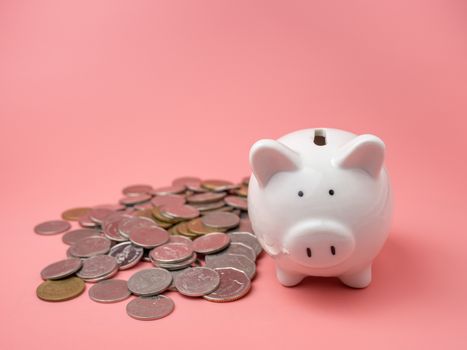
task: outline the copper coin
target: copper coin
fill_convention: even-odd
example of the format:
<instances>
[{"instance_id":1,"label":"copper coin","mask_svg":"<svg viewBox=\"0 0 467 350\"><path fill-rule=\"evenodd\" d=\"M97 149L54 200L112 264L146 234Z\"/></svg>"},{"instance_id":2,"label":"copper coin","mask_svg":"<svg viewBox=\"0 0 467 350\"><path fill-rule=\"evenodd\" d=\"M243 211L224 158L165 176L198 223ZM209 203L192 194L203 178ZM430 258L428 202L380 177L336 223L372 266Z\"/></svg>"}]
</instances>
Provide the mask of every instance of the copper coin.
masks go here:
<instances>
[{"instance_id":1,"label":"copper coin","mask_svg":"<svg viewBox=\"0 0 467 350\"><path fill-rule=\"evenodd\" d=\"M127 305L126 310L128 315L133 318L139 320L154 320L162 318L168 316L174 310L175 306L174 302L169 298L163 295L156 295L158 296L144 297L139 297L130 301Z\"/></svg>"},{"instance_id":2,"label":"copper coin","mask_svg":"<svg viewBox=\"0 0 467 350\"><path fill-rule=\"evenodd\" d=\"M46 280L50 280L61 279L69 276L77 272L81 268L82 264L81 259L75 258L68 258L70 259L61 260L51 264L47 266L41 271L41 275L42 279Z\"/></svg>"},{"instance_id":3,"label":"copper coin","mask_svg":"<svg viewBox=\"0 0 467 350\"><path fill-rule=\"evenodd\" d=\"M177 219L181 219L186 220L193 219L199 216L199 210L189 205L175 205L171 204L173 205L166 205L162 206L160 210L163 215L171 217Z\"/></svg>"},{"instance_id":4,"label":"copper coin","mask_svg":"<svg viewBox=\"0 0 467 350\"><path fill-rule=\"evenodd\" d=\"M187 259L191 257L193 253L193 251L191 247L185 244L179 243L167 243L157 247L153 249L150 253L151 259L159 263L174 263L182 261Z\"/></svg>"},{"instance_id":5,"label":"copper coin","mask_svg":"<svg viewBox=\"0 0 467 350\"><path fill-rule=\"evenodd\" d=\"M185 185L181 184L177 185L175 185L157 188L151 191L151 194L154 195L160 196L167 195L183 193L186 189Z\"/></svg>"},{"instance_id":6,"label":"copper coin","mask_svg":"<svg viewBox=\"0 0 467 350\"><path fill-rule=\"evenodd\" d=\"M139 195L124 197L119 200L119 203L126 206L130 206L143 203L148 201L151 200L152 196L148 194L139 194Z\"/></svg>"},{"instance_id":7,"label":"copper coin","mask_svg":"<svg viewBox=\"0 0 467 350\"><path fill-rule=\"evenodd\" d=\"M187 201L190 203L205 203L214 202L218 201L222 199L226 196L226 193L224 192L215 193L211 192L207 192L205 193L201 193L192 195L187 197Z\"/></svg>"},{"instance_id":8,"label":"copper coin","mask_svg":"<svg viewBox=\"0 0 467 350\"><path fill-rule=\"evenodd\" d=\"M235 208L238 208L242 210L248 210L248 204L247 199L239 196L226 196L224 199L224 200L226 204Z\"/></svg>"},{"instance_id":9,"label":"copper coin","mask_svg":"<svg viewBox=\"0 0 467 350\"><path fill-rule=\"evenodd\" d=\"M166 290L172 282L172 277L171 273L164 269L160 268L151 268L143 270L137 272L130 277L128 281L128 288L133 294L143 296L149 296L159 294Z\"/></svg>"},{"instance_id":10,"label":"copper coin","mask_svg":"<svg viewBox=\"0 0 467 350\"><path fill-rule=\"evenodd\" d=\"M102 254L106 254L110 249L111 245L111 241L106 238L97 236L95 237L90 237L80 240L73 245L72 245L70 249L70 253L75 257L89 257Z\"/></svg>"},{"instance_id":11,"label":"copper coin","mask_svg":"<svg viewBox=\"0 0 467 350\"><path fill-rule=\"evenodd\" d=\"M77 276L86 281L91 282L96 282L105 279L109 278L116 274L118 270L118 265L116 260L114 257L106 255L97 255L85 260L81 269L77 274Z\"/></svg>"},{"instance_id":12,"label":"copper coin","mask_svg":"<svg viewBox=\"0 0 467 350\"><path fill-rule=\"evenodd\" d=\"M141 227L131 231L129 237L130 241L134 244L141 247L146 248L153 248L168 242L169 240L169 233L162 228L155 226L151 227Z\"/></svg>"},{"instance_id":13,"label":"copper coin","mask_svg":"<svg viewBox=\"0 0 467 350\"><path fill-rule=\"evenodd\" d=\"M144 254L144 249L140 247L135 246L130 242L124 242L117 244L110 249L109 255L115 258L119 266L119 269L122 270L128 269L136 265L142 258Z\"/></svg>"},{"instance_id":14,"label":"copper coin","mask_svg":"<svg viewBox=\"0 0 467 350\"><path fill-rule=\"evenodd\" d=\"M254 278L256 271L256 267L254 262L243 255L231 254L217 254L213 255L206 255L206 266L212 268L216 268L233 267L245 272L250 279Z\"/></svg>"},{"instance_id":15,"label":"copper coin","mask_svg":"<svg viewBox=\"0 0 467 350\"><path fill-rule=\"evenodd\" d=\"M232 182L224 180L212 179L208 179L210 180L203 180L201 186L210 190L218 192L219 191L223 191L227 190L231 188L235 188L237 186L232 183Z\"/></svg>"},{"instance_id":16,"label":"copper coin","mask_svg":"<svg viewBox=\"0 0 467 350\"><path fill-rule=\"evenodd\" d=\"M39 285L36 291L36 295L41 299L47 301L63 301L72 299L78 296L83 292L85 288L85 284L80 278L74 277L70 277L65 279L59 280L49 280L45 281Z\"/></svg>"},{"instance_id":17,"label":"copper coin","mask_svg":"<svg viewBox=\"0 0 467 350\"><path fill-rule=\"evenodd\" d=\"M189 231L195 234L200 235L219 231L219 229L209 227L203 224L201 218L195 218L197 219L190 220L187 224Z\"/></svg>"},{"instance_id":18,"label":"copper coin","mask_svg":"<svg viewBox=\"0 0 467 350\"><path fill-rule=\"evenodd\" d=\"M201 218L203 224L209 227L214 228L226 229L235 227L239 225L240 220L238 216L232 213L226 212L210 212Z\"/></svg>"},{"instance_id":19,"label":"copper coin","mask_svg":"<svg viewBox=\"0 0 467 350\"><path fill-rule=\"evenodd\" d=\"M210 233L195 239L193 242L193 250L198 253L205 254L210 254L218 252L226 248L230 243L230 238L227 234L219 232L213 232L215 233Z\"/></svg>"},{"instance_id":20,"label":"copper coin","mask_svg":"<svg viewBox=\"0 0 467 350\"><path fill-rule=\"evenodd\" d=\"M71 228L71 224L69 222L61 220L51 220L53 221L49 221L43 222L35 226L34 229L35 233L42 235L51 235L65 232Z\"/></svg>"},{"instance_id":21,"label":"copper coin","mask_svg":"<svg viewBox=\"0 0 467 350\"><path fill-rule=\"evenodd\" d=\"M158 196L154 197L151 201L151 204L156 207L165 205L174 204L184 204L186 201L184 196L182 195L166 195L162 196Z\"/></svg>"},{"instance_id":22,"label":"copper coin","mask_svg":"<svg viewBox=\"0 0 467 350\"><path fill-rule=\"evenodd\" d=\"M65 244L69 245L73 245L74 244L80 240L85 238L97 236L100 236L100 232L94 229L82 228L78 229L72 230L66 233L62 236L62 240Z\"/></svg>"},{"instance_id":23,"label":"copper coin","mask_svg":"<svg viewBox=\"0 0 467 350\"><path fill-rule=\"evenodd\" d=\"M79 207L77 208L68 209L62 213L62 217L64 220L73 221L77 221L82 217L89 213L89 212L91 208L87 207Z\"/></svg>"},{"instance_id":24,"label":"copper coin","mask_svg":"<svg viewBox=\"0 0 467 350\"><path fill-rule=\"evenodd\" d=\"M211 293L207 295L203 296L204 299L215 302L226 302L238 300L247 294L251 288L251 282L247 275L242 271L238 269L230 267L220 268L216 269L220 277L220 283L217 289Z\"/></svg>"},{"instance_id":25,"label":"copper coin","mask_svg":"<svg viewBox=\"0 0 467 350\"><path fill-rule=\"evenodd\" d=\"M218 273L214 270L209 268L203 267L194 267L183 270L183 272L177 275L174 282L176 289L182 294L186 296L197 297L205 295L210 293L214 291L219 285L220 281L220 277Z\"/></svg>"},{"instance_id":26,"label":"copper coin","mask_svg":"<svg viewBox=\"0 0 467 350\"><path fill-rule=\"evenodd\" d=\"M115 279L108 280L104 280L96 283L90 288L88 293L90 298L94 301L102 303L112 303L124 300L128 298L131 294L127 286L127 281L123 280Z\"/></svg>"},{"instance_id":27,"label":"copper coin","mask_svg":"<svg viewBox=\"0 0 467 350\"><path fill-rule=\"evenodd\" d=\"M148 193L153 189L151 185L143 184L135 184L137 185L132 185L125 187L122 191L122 193L126 196L137 196L141 194L145 194Z\"/></svg>"}]
</instances>

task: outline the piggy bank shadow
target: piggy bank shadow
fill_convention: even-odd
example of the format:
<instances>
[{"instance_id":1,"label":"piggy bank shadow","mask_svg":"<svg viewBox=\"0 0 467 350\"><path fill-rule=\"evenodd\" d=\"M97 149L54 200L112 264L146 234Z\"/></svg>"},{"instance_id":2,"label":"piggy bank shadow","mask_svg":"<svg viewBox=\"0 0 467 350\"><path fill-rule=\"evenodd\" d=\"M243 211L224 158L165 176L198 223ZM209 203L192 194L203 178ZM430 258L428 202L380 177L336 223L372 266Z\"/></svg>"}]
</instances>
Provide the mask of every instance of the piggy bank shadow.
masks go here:
<instances>
[{"instance_id":1,"label":"piggy bank shadow","mask_svg":"<svg viewBox=\"0 0 467 350\"><path fill-rule=\"evenodd\" d=\"M423 280L420 272L424 263L412 255L413 249L420 249L419 242L412 242L406 238L405 233L393 232L380 253L373 263L373 278L371 284L365 289L355 289L344 285L337 278L325 277L307 277L297 286L290 288L293 301L314 310L322 309L328 312L336 312L341 315L347 313L351 316L362 312L381 312L381 308L391 308L396 304L405 303L418 298L423 288Z\"/></svg>"}]
</instances>

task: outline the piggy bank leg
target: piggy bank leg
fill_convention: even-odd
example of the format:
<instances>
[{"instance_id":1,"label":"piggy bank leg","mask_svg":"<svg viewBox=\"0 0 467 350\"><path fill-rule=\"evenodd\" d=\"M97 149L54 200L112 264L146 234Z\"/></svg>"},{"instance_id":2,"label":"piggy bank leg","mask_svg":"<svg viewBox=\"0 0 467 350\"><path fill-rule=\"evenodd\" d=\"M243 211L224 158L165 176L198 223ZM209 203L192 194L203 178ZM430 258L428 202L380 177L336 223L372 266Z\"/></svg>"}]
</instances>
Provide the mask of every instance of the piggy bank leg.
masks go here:
<instances>
[{"instance_id":1,"label":"piggy bank leg","mask_svg":"<svg viewBox=\"0 0 467 350\"><path fill-rule=\"evenodd\" d=\"M350 274L346 274L339 276L340 281L346 285L353 288L363 288L367 287L370 283L372 278L371 265L370 265L361 270L358 272Z\"/></svg>"},{"instance_id":2,"label":"piggy bank leg","mask_svg":"<svg viewBox=\"0 0 467 350\"><path fill-rule=\"evenodd\" d=\"M276 274L277 278L282 285L289 287L294 286L300 283L305 277L305 275L292 272L284 270L278 266L276 264Z\"/></svg>"}]
</instances>

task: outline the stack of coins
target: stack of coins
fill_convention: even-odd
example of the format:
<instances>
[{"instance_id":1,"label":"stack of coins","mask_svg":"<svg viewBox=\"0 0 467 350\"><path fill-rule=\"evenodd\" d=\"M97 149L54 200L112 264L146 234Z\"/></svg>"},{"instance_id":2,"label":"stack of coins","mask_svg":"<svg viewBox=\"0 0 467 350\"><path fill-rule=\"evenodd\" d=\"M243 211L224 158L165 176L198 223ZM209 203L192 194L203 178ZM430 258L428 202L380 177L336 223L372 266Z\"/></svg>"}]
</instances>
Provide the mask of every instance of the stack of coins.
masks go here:
<instances>
[{"instance_id":1,"label":"stack of coins","mask_svg":"<svg viewBox=\"0 0 467 350\"><path fill-rule=\"evenodd\" d=\"M66 254L67 258L50 264L42 270L41 277L45 280L37 289L37 297L47 301L60 301L75 298L85 290L85 283L93 283L88 293L91 300L101 303L117 302L135 296L127 305L127 315L139 320L151 320L165 317L174 310L175 305L172 299L162 293L174 290L187 297L199 297L212 302L224 302L238 300L247 294L256 273L256 260L263 251L252 229L248 214L247 196L249 179L245 178L239 183L222 180L202 180L196 177L182 177L174 180L170 186L154 188L150 185L142 184L128 186L123 189L123 197L115 204L73 208L62 212L62 220L47 221L37 225L33 230L39 235L51 235L63 233L62 240L68 247ZM140 264L148 264L147 268L134 273L127 281L114 278L120 270L129 269ZM78 223L80 227L73 229L70 221Z\"/></svg>"}]
</instances>

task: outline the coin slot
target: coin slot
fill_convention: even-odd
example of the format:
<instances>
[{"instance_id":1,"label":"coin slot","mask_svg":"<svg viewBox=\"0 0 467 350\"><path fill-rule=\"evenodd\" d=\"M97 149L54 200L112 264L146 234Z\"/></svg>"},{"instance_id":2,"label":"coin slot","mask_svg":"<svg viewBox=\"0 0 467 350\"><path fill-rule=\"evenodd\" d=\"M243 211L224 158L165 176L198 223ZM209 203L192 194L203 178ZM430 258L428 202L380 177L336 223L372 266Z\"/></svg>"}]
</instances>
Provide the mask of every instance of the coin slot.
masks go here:
<instances>
[{"instance_id":1,"label":"coin slot","mask_svg":"<svg viewBox=\"0 0 467 350\"><path fill-rule=\"evenodd\" d=\"M313 256L312 255L311 249L308 247L306 248L307 256L309 257Z\"/></svg>"},{"instance_id":2,"label":"coin slot","mask_svg":"<svg viewBox=\"0 0 467 350\"><path fill-rule=\"evenodd\" d=\"M332 246L330 247L332 255L335 255L336 254L336 250L334 246Z\"/></svg>"},{"instance_id":3,"label":"coin slot","mask_svg":"<svg viewBox=\"0 0 467 350\"><path fill-rule=\"evenodd\" d=\"M326 145L326 134L325 130L321 129L316 129L314 132L314 140L313 140L315 145L322 146Z\"/></svg>"}]
</instances>

